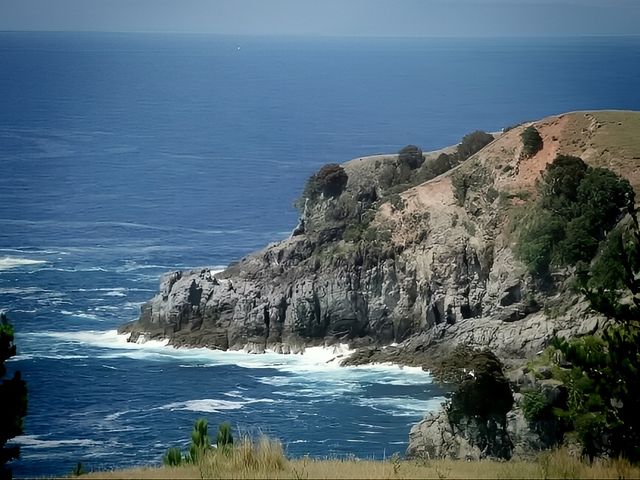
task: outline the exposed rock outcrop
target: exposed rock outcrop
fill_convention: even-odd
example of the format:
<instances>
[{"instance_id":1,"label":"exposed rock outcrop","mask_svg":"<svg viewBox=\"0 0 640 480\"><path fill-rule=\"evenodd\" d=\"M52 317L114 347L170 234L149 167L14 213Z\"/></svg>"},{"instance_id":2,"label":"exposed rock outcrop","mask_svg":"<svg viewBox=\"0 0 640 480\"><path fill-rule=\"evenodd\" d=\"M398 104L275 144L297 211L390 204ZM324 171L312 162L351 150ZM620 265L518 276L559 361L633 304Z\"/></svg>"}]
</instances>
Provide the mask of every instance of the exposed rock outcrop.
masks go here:
<instances>
[{"instance_id":1,"label":"exposed rock outcrop","mask_svg":"<svg viewBox=\"0 0 640 480\"><path fill-rule=\"evenodd\" d=\"M120 332L131 332L130 341L167 337L172 345L245 350L257 353L270 349L283 353L297 353L309 345L349 342L360 350L348 360L352 364L383 361L426 366L436 357L460 344L489 348L504 360L529 358L544 348L553 336L568 337L594 333L605 321L588 309L587 304L563 286L563 278L558 277L554 291L538 291L512 249L517 222L516 212L535 196L535 183L541 171L559 153L581 156L588 164L606 167L628 178L637 192L640 188L640 146L630 143L611 143L622 134L619 130L640 127L640 114L631 112L570 113L535 123L545 146L532 157L521 156L520 127L507 132L452 170L421 184L411 184L411 175L420 176L441 153L450 153L454 148L426 154L423 165L401 166L397 155L365 157L343 164L348 180L343 190L304 201L304 212L291 237L246 257L218 274L206 269L168 273L161 281L159 293L142 307L140 319L122 326ZM469 418L453 426L444 413L430 415L412 429L409 450L416 455L426 453L431 457L478 458L495 455L478 436L490 432L501 457L524 454L547 440L539 439L517 409L507 415L506 423ZM388 183L400 169L407 187L403 190Z\"/></svg>"},{"instance_id":2,"label":"exposed rock outcrop","mask_svg":"<svg viewBox=\"0 0 640 480\"><path fill-rule=\"evenodd\" d=\"M407 348L435 351L462 343L488 347L503 357L527 357L542 349L553 335L578 335L596 330L599 320L584 306L572 306L567 295L554 298L533 288L522 264L515 258L512 247L510 212L532 194L539 170L552 159L560 148L568 149L563 132L590 118L574 114L546 119L536 124L544 139L544 148L529 160L520 158L519 128L505 134L452 171L402 192L398 201L379 201L386 196L379 180L390 163L399 161L395 155L360 158L343 165L349 179L343 194L306 203L300 227L288 240L273 244L216 274L207 269L169 273L162 279L159 294L143 306L139 320L123 326L120 331L133 333L131 338L169 338L171 344L226 349L299 351L307 345L349 341L359 345L382 345L402 341ZM624 150L630 162L618 164L619 173L629 175L640 166L640 155ZM425 169L440 152L425 155ZM370 354L375 360L382 352ZM583 321L574 321L578 313Z\"/></svg>"}]
</instances>

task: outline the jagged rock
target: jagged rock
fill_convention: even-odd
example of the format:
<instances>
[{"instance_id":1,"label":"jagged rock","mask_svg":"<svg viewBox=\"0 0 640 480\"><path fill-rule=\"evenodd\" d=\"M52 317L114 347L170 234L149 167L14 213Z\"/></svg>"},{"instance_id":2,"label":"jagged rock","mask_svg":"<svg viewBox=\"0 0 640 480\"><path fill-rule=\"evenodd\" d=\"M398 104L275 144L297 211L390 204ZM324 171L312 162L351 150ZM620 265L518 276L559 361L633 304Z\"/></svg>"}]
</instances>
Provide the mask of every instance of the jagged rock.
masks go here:
<instances>
[{"instance_id":1,"label":"jagged rock","mask_svg":"<svg viewBox=\"0 0 640 480\"><path fill-rule=\"evenodd\" d=\"M423 420L412 427L409 436L409 443L406 453L407 458L440 459L459 459L473 461L484 459L511 459L513 447L512 440L507 434L499 419L489 418L484 421L480 421L476 418L466 418L456 425L452 423L446 411L442 409L438 412L428 414ZM486 436L491 437L491 443L486 443Z\"/></svg>"},{"instance_id":2,"label":"jagged rock","mask_svg":"<svg viewBox=\"0 0 640 480\"><path fill-rule=\"evenodd\" d=\"M158 295L142 306L139 320L120 328L135 340L142 334L146 338L168 338L171 344L256 351L289 345L290 351L298 351L306 345L322 345L345 340L357 346L379 347L395 342L415 353L418 346L433 356L462 343L490 348L503 358L526 358L542 350L553 336L566 337L594 333L604 322L580 302L573 304L574 295L564 291L553 307L548 309L548 294L535 291L525 267L514 257L512 236L507 228L510 211L520 203L513 195L530 194L535 188L535 179L544 163L529 165L530 159L519 159L519 130L508 131L453 171L402 192L396 208L389 203L376 204L384 193L379 179L388 165L397 163L398 155L359 158L343 165L349 181L340 195L306 199L297 235L248 256L216 275L207 269L169 273L162 278ZM562 123L582 120L566 115L536 123L541 132L557 130ZM369 355L372 360L394 354L399 361L416 361L392 350ZM345 209L349 209L355 223L367 216L368 220L354 226L344 221ZM343 237L352 226L362 229L351 236L359 240L346 241ZM464 179L464 195L459 197L454 177ZM631 159L622 168L631 173L638 161ZM438 156L437 152L425 154L425 163ZM426 352L417 356L428 361ZM505 198L495 199L498 191Z\"/></svg>"}]
</instances>

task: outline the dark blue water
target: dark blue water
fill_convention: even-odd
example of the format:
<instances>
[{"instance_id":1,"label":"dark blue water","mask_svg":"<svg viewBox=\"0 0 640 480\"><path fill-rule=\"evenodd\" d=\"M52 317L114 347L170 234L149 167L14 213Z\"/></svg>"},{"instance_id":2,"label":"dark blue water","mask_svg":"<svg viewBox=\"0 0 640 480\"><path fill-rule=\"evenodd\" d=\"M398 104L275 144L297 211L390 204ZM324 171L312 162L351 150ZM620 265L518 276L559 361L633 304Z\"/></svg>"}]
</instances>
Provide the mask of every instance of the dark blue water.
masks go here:
<instances>
[{"instance_id":1,"label":"dark blue water","mask_svg":"<svg viewBox=\"0 0 640 480\"><path fill-rule=\"evenodd\" d=\"M603 108L640 109L640 38L518 40L284 39L106 34L0 33L0 305L16 325L19 356L10 366L21 370L29 385L29 408L16 475L68 474L78 460L95 469L157 462L168 446L186 444L193 421L203 415L214 425L228 419L242 432L262 431L281 438L289 455L381 457L405 449L409 426L439 402L427 374L414 370L389 367L342 369L324 363L332 353L313 351L302 357L176 350L156 344L128 345L113 332L117 325L136 317L140 304L155 293L160 275L167 270L205 265L217 268L287 234L297 221L293 205L306 177L321 165L367 154L396 151L409 142L430 150L456 142L473 129L495 130L519 122L565 111Z\"/></svg>"}]
</instances>

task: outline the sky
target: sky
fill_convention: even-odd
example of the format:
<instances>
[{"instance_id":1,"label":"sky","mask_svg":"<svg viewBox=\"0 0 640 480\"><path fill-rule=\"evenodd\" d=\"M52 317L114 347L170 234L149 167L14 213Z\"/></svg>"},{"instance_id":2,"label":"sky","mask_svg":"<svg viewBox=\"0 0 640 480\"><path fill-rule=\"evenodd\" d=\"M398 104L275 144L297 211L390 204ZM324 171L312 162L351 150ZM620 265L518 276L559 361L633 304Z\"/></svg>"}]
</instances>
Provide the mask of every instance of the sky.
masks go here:
<instances>
[{"instance_id":1,"label":"sky","mask_svg":"<svg viewBox=\"0 0 640 480\"><path fill-rule=\"evenodd\" d=\"M0 0L0 30L151 32L169 32L276 35L428 36L563 36L640 34L640 0Z\"/></svg>"}]
</instances>

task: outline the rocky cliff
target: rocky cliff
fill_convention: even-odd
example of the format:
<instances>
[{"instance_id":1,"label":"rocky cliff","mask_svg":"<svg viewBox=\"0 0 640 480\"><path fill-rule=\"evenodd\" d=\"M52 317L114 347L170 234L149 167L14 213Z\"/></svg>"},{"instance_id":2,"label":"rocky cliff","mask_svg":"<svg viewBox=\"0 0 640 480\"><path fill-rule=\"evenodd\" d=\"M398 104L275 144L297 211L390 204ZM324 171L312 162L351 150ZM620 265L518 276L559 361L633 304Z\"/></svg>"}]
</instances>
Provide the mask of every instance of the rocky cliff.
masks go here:
<instances>
[{"instance_id":1,"label":"rocky cliff","mask_svg":"<svg viewBox=\"0 0 640 480\"><path fill-rule=\"evenodd\" d=\"M270 349L283 353L296 353L311 345L348 342L359 350L346 361L352 364L386 361L427 367L458 345L489 348L503 360L517 364L541 351L554 336L569 337L594 333L606 320L589 309L587 302L568 288L572 269L556 271L552 288L539 289L513 251L520 217L536 199L536 182L542 170L559 154L579 156L590 165L605 167L628 179L636 192L640 193L640 112L580 112L551 117L514 128L504 133L462 163L454 161L456 146L423 155L414 148L408 162L398 155L366 157L328 168L325 173L335 181L331 189L318 189L319 175L311 178L300 204L302 216L291 237L248 256L219 273L206 269L172 272L162 278L159 293L143 306L139 319L120 328L121 333L131 332L130 341L166 337L172 345L245 350L256 353ZM463 418L454 423L446 410L430 415L412 429L408 454L415 456L470 458L523 456L553 443L553 427L529 424L517 408L494 418ZM533 124L542 137L543 148L531 157L522 154L521 132ZM535 380L520 369L511 383ZM560 394L554 384L539 387L555 398Z\"/></svg>"},{"instance_id":2,"label":"rocky cliff","mask_svg":"<svg viewBox=\"0 0 640 480\"><path fill-rule=\"evenodd\" d=\"M404 341L416 364L416 352L425 354L460 343L489 347L503 357L526 357L542 349L553 334L573 335L595 331L601 319L590 313L584 303L557 292L536 292L522 264L514 257L512 232L517 229L513 213L531 200L539 172L559 153L578 155L591 164L605 166L630 179L637 191L640 184L640 150L632 133L640 126L639 114L627 112L570 113L533 123L543 136L544 148L531 158L521 156L521 126L508 131L457 167L424 183L412 185L422 170L404 171L403 184L394 183L398 155L366 157L342 165L349 178L343 191L336 195L323 195L306 205L295 236L250 255L218 273L205 269L169 273L162 279L159 293L143 306L139 320L121 327L121 332L132 332L131 341L141 338L168 338L171 344L261 352L268 348L286 353L299 351L306 346L347 340L356 346L371 346L363 358L377 359L382 352L372 347ZM451 152L454 148L425 155L422 169L427 168L443 153Z\"/></svg>"}]
</instances>

